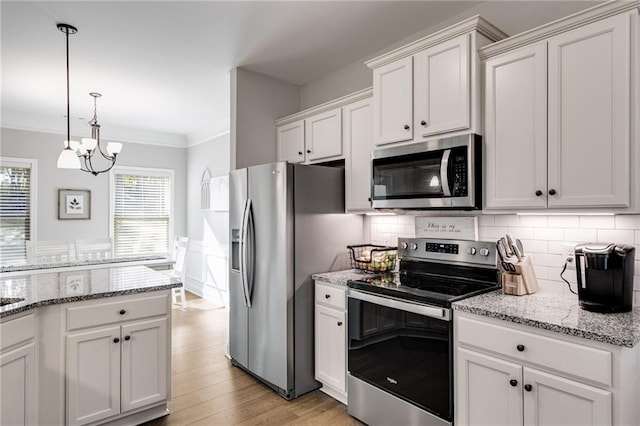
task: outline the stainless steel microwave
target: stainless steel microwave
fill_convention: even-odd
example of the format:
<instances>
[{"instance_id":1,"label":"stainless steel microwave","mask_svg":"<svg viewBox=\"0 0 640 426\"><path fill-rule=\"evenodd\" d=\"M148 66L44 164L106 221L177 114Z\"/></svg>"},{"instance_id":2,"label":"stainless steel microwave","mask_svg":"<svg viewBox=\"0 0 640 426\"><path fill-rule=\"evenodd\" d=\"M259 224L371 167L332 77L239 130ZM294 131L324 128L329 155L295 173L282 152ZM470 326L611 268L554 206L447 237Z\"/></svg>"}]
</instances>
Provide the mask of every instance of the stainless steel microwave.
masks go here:
<instances>
[{"instance_id":1,"label":"stainless steel microwave","mask_svg":"<svg viewBox=\"0 0 640 426\"><path fill-rule=\"evenodd\" d=\"M372 207L380 209L449 209L472 210L481 208L481 143L481 136L474 134L466 134L437 140L381 149L373 151L372 168Z\"/></svg>"}]
</instances>

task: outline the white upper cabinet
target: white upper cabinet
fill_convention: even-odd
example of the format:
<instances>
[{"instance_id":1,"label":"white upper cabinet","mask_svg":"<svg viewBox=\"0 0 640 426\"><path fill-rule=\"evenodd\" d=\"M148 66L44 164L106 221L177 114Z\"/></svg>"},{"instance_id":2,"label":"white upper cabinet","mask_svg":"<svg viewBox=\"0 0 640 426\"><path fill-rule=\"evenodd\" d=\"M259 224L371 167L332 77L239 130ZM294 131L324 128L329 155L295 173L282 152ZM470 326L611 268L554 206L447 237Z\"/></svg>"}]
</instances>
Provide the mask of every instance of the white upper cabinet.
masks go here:
<instances>
[{"instance_id":1,"label":"white upper cabinet","mask_svg":"<svg viewBox=\"0 0 640 426\"><path fill-rule=\"evenodd\" d=\"M533 207L546 208L547 166L547 85L546 43L540 43L487 60L485 67L485 137L487 142L485 146L486 183L485 188L486 208Z\"/></svg>"},{"instance_id":2,"label":"white upper cabinet","mask_svg":"<svg viewBox=\"0 0 640 426\"><path fill-rule=\"evenodd\" d=\"M372 210L370 201L371 193L372 170L370 154L373 148L372 131L372 100L368 98L343 107L343 141L348 152L345 164L345 207L348 212L359 211L368 211Z\"/></svg>"},{"instance_id":3,"label":"white upper cabinet","mask_svg":"<svg viewBox=\"0 0 640 426\"><path fill-rule=\"evenodd\" d=\"M487 209L532 209L611 208L627 213L631 207L637 210L640 199L639 176L636 165L640 158L638 130L631 117L637 116L638 64L637 38L638 8L630 2L611 2L502 41L481 50L481 55L485 59L485 197Z\"/></svg>"},{"instance_id":4,"label":"white upper cabinet","mask_svg":"<svg viewBox=\"0 0 640 426\"><path fill-rule=\"evenodd\" d=\"M375 144L378 145L411 140L413 136L413 130L411 126L413 119L413 57L407 57L373 70L374 114L374 136Z\"/></svg>"},{"instance_id":5,"label":"white upper cabinet","mask_svg":"<svg viewBox=\"0 0 640 426\"><path fill-rule=\"evenodd\" d=\"M446 133L467 132L482 133L480 115L480 62L477 52L478 48L494 41L504 38L505 34L480 17L476 16L366 62L367 66L373 70L373 104L374 144L378 146L387 144L424 141Z\"/></svg>"},{"instance_id":6,"label":"white upper cabinet","mask_svg":"<svg viewBox=\"0 0 640 426\"><path fill-rule=\"evenodd\" d=\"M427 136L462 129L470 128L470 81L469 58L470 54L469 39L469 34L465 34L427 49L414 56L414 89L415 119L414 126L417 132L423 136Z\"/></svg>"},{"instance_id":7,"label":"white upper cabinet","mask_svg":"<svg viewBox=\"0 0 640 426\"><path fill-rule=\"evenodd\" d=\"M303 162L305 159L304 153L305 147L304 139L305 135L304 126L304 120L299 120L276 128L277 134L277 155L278 161L287 161L293 163Z\"/></svg>"},{"instance_id":8,"label":"white upper cabinet","mask_svg":"<svg viewBox=\"0 0 640 426\"><path fill-rule=\"evenodd\" d=\"M601 206L624 207L629 206L630 186L629 180L630 124L630 56L630 20L628 14L623 14L584 26L549 39L549 132L548 136L549 162L548 201L549 207L586 206Z\"/></svg>"},{"instance_id":9,"label":"white upper cabinet","mask_svg":"<svg viewBox=\"0 0 640 426\"><path fill-rule=\"evenodd\" d=\"M306 160L310 162L320 160L329 159L335 157L340 157L343 155L342 138L342 117L340 108L337 108L305 119L305 146Z\"/></svg>"}]
</instances>

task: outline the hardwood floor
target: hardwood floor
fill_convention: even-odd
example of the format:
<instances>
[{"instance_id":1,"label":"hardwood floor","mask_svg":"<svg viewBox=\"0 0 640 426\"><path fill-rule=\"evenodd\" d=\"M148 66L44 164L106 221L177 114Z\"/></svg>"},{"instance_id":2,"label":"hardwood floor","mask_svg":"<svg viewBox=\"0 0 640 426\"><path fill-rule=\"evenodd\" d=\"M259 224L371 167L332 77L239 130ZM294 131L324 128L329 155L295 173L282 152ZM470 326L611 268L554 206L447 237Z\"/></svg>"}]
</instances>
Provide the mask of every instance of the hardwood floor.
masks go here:
<instances>
[{"instance_id":1,"label":"hardwood floor","mask_svg":"<svg viewBox=\"0 0 640 426\"><path fill-rule=\"evenodd\" d=\"M215 425L359 425L363 424L348 415L345 406L318 390L291 401L286 401L269 388L248 374L232 365L225 355L227 336L227 311L187 293L188 306L185 311L176 306L173 311L172 348L173 392L169 406L172 413L166 417L147 423L146 426Z\"/></svg>"}]
</instances>

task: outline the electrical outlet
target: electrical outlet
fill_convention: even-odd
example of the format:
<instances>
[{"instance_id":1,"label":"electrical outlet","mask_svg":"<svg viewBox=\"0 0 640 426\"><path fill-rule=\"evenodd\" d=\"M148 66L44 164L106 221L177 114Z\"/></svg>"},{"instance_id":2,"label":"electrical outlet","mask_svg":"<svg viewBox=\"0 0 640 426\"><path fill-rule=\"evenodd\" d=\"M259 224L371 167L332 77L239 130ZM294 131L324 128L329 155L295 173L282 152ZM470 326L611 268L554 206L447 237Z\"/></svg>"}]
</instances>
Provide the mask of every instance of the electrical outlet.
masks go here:
<instances>
[{"instance_id":1,"label":"electrical outlet","mask_svg":"<svg viewBox=\"0 0 640 426\"><path fill-rule=\"evenodd\" d=\"M576 269L575 262L575 253L573 249L569 249L567 253L566 260L567 266L567 270L574 270Z\"/></svg>"}]
</instances>

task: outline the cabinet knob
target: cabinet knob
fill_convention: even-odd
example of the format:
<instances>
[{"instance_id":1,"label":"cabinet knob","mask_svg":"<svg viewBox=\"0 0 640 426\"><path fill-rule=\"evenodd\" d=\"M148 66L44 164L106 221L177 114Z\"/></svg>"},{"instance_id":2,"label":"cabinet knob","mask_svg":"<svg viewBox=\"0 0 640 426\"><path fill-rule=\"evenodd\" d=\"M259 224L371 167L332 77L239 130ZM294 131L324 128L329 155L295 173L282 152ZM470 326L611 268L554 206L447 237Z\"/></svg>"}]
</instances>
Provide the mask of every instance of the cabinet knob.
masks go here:
<instances>
[{"instance_id":1,"label":"cabinet knob","mask_svg":"<svg viewBox=\"0 0 640 426\"><path fill-rule=\"evenodd\" d=\"M299 150L298 155L303 155L303 153L304 152L300 151Z\"/></svg>"},{"instance_id":2,"label":"cabinet knob","mask_svg":"<svg viewBox=\"0 0 640 426\"><path fill-rule=\"evenodd\" d=\"M405 123L404 128L405 130L409 130L410 128L410 126L406 124Z\"/></svg>"},{"instance_id":3,"label":"cabinet knob","mask_svg":"<svg viewBox=\"0 0 640 426\"><path fill-rule=\"evenodd\" d=\"M125 309L121 309L119 312L120 315L124 315L126 314L126 310Z\"/></svg>"},{"instance_id":4,"label":"cabinet knob","mask_svg":"<svg viewBox=\"0 0 640 426\"><path fill-rule=\"evenodd\" d=\"M309 150L306 150L307 153L311 153L313 151Z\"/></svg>"},{"instance_id":5,"label":"cabinet knob","mask_svg":"<svg viewBox=\"0 0 640 426\"><path fill-rule=\"evenodd\" d=\"M544 193L540 190L536 190L535 193L536 196L540 196Z\"/></svg>"},{"instance_id":6,"label":"cabinet knob","mask_svg":"<svg viewBox=\"0 0 640 426\"><path fill-rule=\"evenodd\" d=\"M517 380L513 379L511 379L510 382L509 382L512 387L513 387L517 386L518 382Z\"/></svg>"},{"instance_id":7,"label":"cabinet knob","mask_svg":"<svg viewBox=\"0 0 640 426\"><path fill-rule=\"evenodd\" d=\"M523 352L525 350L525 346L521 344L518 344L516 348L519 352Z\"/></svg>"},{"instance_id":8,"label":"cabinet knob","mask_svg":"<svg viewBox=\"0 0 640 426\"><path fill-rule=\"evenodd\" d=\"M526 384L525 386L524 384L524 388L527 392L531 392L532 390L532 385L528 384Z\"/></svg>"},{"instance_id":9,"label":"cabinet knob","mask_svg":"<svg viewBox=\"0 0 640 426\"><path fill-rule=\"evenodd\" d=\"M554 189L550 189L548 193L550 194L548 195L552 195L552 196L556 194L556 190Z\"/></svg>"},{"instance_id":10,"label":"cabinet knob","mask_svg":"<svg viewBox=\"0 0 640 426\"><path fill-rule=\"evenodd\" d=\"M343 322L340 321L338 322L337 323L338 326L342 326Z\"/></svg>"},{"instance_id":11,"label":"cabinet knob","mask_svg":"<svg viewBox=\"0 0 640 426\"><path fill-rule=\"evenodd\" d=\"M325 298L328 299L331 297L330 294L325 294Z\"/></svg>"},{"instance_id":12,"label":"cabinet knob","mask_svg":"<svg viewBox=\"0 0 640 426\"><path fill-rule=\"evenodd\" d=\"M119 343L120 342L120 338L117 337L113 339L114 344L115 343Z\"/></svg>"},{"instance_id":13,"label":"cabinet knob","mask_svg":"<svg viewBox=\"0 0 640 426\"><path fill-rule=\"evenodd\" d=\"M129 335L125 336L124 339L125 341L129 341L131 338L131 336Z\"/></svg>"},{"instance_id":14,"label":"cabinet knob","mask_svg":"<svg viewBox=\"0 0 640 426\"><path fill-rule=\"evenodd\" d=\"M421 123L422 126L427 126L427 122L424 120L422 120Z\"/></svg>"},{"instance_id":15,"label":"cabinet knob","mask_svg":"<svg viewBox=\"0 0 640 426\"><path fill-rule=\"evenodd\" d=\"M368 200L370 203L372 201L371 197L369 197Z\"/></svg>"}]
</instances>

